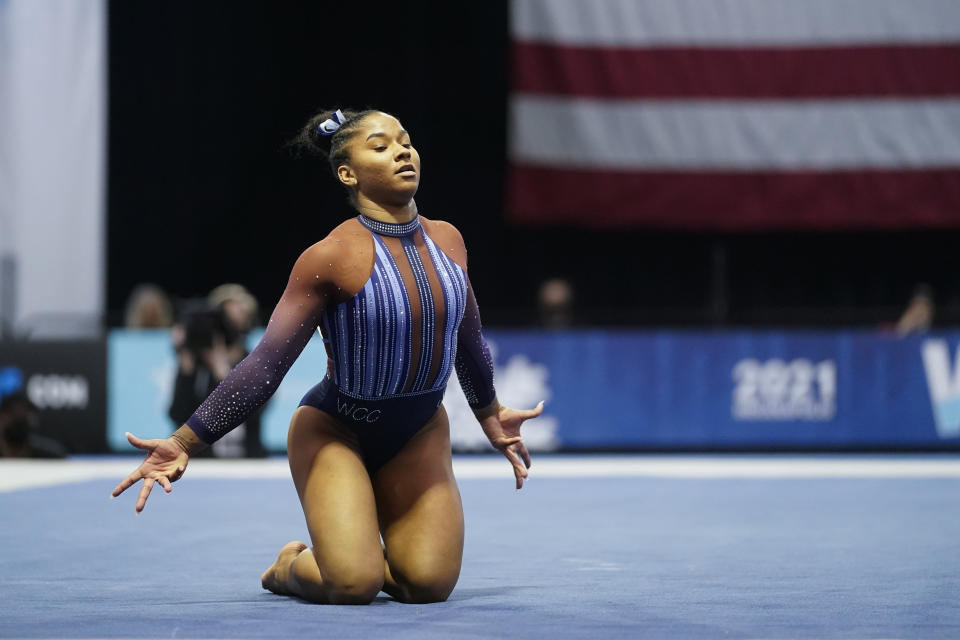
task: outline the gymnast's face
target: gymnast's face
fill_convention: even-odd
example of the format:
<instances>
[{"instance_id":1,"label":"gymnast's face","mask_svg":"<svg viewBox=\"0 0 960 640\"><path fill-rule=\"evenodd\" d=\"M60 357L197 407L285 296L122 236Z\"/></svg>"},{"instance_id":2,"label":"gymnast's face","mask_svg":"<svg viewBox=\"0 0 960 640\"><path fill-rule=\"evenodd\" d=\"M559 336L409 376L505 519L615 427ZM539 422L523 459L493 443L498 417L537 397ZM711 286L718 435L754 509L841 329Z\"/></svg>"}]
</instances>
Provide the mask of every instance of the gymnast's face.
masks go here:
<instances>
[{"instance_id":1,"label":"gymnast's face","mask_svg":"<svg viewBox=\"0 0 960 640\"><path fill-rule=\"evenodd\" d=\"M364 118L346 146L350 162L338 167L338 177L345 184L354 188L359 196L363 196L373 201L394 205L403 205L410 201L416 193L419 184L421 164L419 154L413 146L409 134L395 117L378 111Z\"/></svg>"}]
</instances>

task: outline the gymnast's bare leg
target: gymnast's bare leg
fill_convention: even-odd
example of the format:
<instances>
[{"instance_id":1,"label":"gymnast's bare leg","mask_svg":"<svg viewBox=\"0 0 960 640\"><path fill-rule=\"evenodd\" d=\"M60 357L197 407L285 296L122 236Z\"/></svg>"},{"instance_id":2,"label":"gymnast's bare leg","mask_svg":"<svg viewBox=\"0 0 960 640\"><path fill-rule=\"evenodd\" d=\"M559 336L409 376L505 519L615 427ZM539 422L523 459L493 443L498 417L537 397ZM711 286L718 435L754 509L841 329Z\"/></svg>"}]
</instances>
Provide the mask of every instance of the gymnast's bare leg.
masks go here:
<instances>
[{"instance_id":1,"label":"gymnast's bare leg","mask_svg":"<svg viewBox=\"0 0 960 640\"><path fill-rule=\"evenodd\" d=\"M310 407L301 407L294 416L288 443L292 470L313 543L312 549L297 541L285 545L275 563L262 575L263 586L276 593L289 594L317 603L360 604L371 602L381 588L401 602L433 602L446 600L455 586L461 566L464 535L462 505L451 467L448 418L442 407L402 450L375 474L373 488L357 452L337 434L341 430L327 414ZM378 514L385 544L386 562L377 527Z\"/></svg>"},{"instance_id":2,"label":"gymnast's bare leg","mask_svg":"<svg viewBox=\"0 0 960 640\"><path fill-rule=\"evenodd\" d=\"M450 447L449 423L443 405L406 446L374 475L373 484L386 555L384 591L402 602L421 603L445 601L457 583L461 567L464 538L464 518L459 491L453 474Z\"/></svg>"},{"instance_id":3,"label":"gymnast's bare leg","mask_svg":"<svg viewBox=\"0 0 960 640\"><path fill-rule=\"evenodd\" d=\"M293 595L312 602L330 604L369 604L383 586L385 574L373 488L368 474L358 453L341 426L326 413L303 405L295 412L288 434L288 453L292 475L304 512L313 548L299 542L291 542L284 546L275 563L262 575L262 585L275 593Z\"/></svg>"}]
</instances>

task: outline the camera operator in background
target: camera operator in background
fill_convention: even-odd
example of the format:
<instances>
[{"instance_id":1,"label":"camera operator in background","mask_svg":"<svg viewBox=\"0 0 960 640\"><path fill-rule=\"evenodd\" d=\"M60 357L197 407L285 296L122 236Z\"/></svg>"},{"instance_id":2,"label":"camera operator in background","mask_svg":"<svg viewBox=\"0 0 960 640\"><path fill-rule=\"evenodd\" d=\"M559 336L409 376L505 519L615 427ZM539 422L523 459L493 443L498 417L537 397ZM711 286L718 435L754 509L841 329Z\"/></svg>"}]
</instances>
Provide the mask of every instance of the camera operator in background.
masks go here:
<instances>
[{"instance_id":1,"label":"camera operator in background","mask_svg":"<svg viewBox=\"0 0 960 640\"><path fill-rule=\"evenodd\" d=\"M246 348L247 338L251 329L258 322L258 303L245 287L239 284L227 283L219 286L212 290L208 296L208 302L214 307L222 309L229 326L237 334L234 343L228 346L228 356L231 368L237 364L249 354Z\"/></svg>"},{"instance_id":2,"label":"camera operator in background","mask_svg":"<svg viewBox=\"0 0 960 640\"><path fill-rule=\"evenodd\" d=\"M188 301L182 305L179 322L173 327L172 336L178 364L172 402L168 414L176 426L183 424L199 405L219 384L237 363L247 356L246 337L256 319L257 305L255 299L241 285L227 284L216 288L206 300ZM251 414L237 430L236 436L222 439L211 450L216 457L263 457L267 454L260 440L262 408Z\"/></svg>"}]
</instances>

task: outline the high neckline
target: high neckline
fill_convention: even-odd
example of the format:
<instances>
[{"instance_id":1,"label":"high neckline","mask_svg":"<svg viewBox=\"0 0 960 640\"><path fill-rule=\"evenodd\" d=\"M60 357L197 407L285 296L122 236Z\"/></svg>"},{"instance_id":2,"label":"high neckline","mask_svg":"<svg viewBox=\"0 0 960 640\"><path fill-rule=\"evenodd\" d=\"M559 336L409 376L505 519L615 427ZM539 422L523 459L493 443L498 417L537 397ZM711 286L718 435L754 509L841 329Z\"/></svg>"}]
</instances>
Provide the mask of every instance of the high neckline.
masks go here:
<instances>
[{"instance_id":1,"label":"high neckline","mask_svg":"<svg viewBox=\"0 0 960 640\"><path fill-rule=\"evenodd\" d=\"M420 222L419 215L415 215L413 219L405 223L394 223L386 222L374 219L363 214L358 215L359 222L372 231L378 234L397 237L409 235L420 228Z\"/></svg>"}]
</instances>

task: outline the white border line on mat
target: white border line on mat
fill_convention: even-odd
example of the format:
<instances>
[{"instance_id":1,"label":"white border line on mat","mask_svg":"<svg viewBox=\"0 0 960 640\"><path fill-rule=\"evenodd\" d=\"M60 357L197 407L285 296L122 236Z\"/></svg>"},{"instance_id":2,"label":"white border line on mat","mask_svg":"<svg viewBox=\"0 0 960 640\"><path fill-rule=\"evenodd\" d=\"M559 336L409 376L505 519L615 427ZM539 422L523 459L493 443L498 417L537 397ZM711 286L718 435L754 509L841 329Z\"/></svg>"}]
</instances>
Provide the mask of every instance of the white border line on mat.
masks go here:
<instances>
[{"instance_id":1,"label":"white border line on mat","mask_svg":"<svg viewBox=\"0 0 960 640\"><path fill-rule=\"evenodd\" d=\"M559 478L626 477L691 478L960 478L960 456L816 456L718 455L708 456L613 455L535 455L530 477ZM0 460L0 493L25 489L47 487L99 479L121 480L139 464L140 457L55 460ZM192 478L244 479L289 478L287 459L272 458L265 460L222 460L202 459L191 462L187 474ZM512 474L506 461L498 455L483 456L454 456L454 470L459 479L509 478Z\"/></svg>"}]
</instances>

